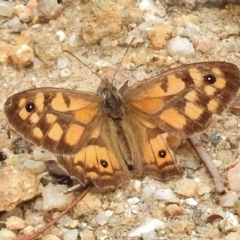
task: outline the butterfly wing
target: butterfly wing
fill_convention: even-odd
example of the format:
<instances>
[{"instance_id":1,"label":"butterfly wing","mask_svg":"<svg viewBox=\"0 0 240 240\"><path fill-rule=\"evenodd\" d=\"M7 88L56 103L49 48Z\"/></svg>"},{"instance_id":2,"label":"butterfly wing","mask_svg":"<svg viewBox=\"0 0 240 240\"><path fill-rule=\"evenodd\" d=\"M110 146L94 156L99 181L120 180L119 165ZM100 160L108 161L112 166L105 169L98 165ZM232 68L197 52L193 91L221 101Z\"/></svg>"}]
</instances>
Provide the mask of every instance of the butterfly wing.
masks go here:
<instances>
[{"instance_id":1,"label":"butterfly wing","mask_svg":"<svg viewBox=\"0 0 240 240\"><path fill-rule=\"evenodd\" d=\"M159 179L164 179L176 175L181 174L182 170L177 164L171 151L166 143L166 138L164 132L186 137L204 129L208 126L211 118L214 113L220 113L227 105L235 95L240 85L240 73L237 67L233 64L220 62L209 62L205 63L197 63L177 68L133 86L127 89L123 94L123 100L125 107L125 118L123 122L123 127L131 146L131 152L134 168L139 174L144 176L150 174Z\"/></svg>"},{"instance_id":2,"label":"butterfly wing","mask_svg":"<svg viewBox=\"0 0 240 240\"><path fill-rule=\"evenodd\" d=\"M58 162L69 172L74 176L77 176L77 178L84 186L89 178L96 187L103 188L113 188L118 186L127 181L129 178L127 166L124 161L123 157L119 149L117 137L113 122L108 119L101 118L95 126L96 131L91 134L90 139L75 155L68 155L70 156L62 155L58 155Z\"/></svg>"},{"instance_id":3,"label":"butterfly wing","mask_svg":"<svg viewBox=\"0 0 240 240\"><path fill-rule=\"evenodd\" d=\"M18 93L9 98L5 104L5 111L9 121L15 130L21 133L25 138L34 143L41 146L57 155L58 162L66 169L68 173L78 179L84 186L89 178L96 186L103 188L120 185L128 179L126 166L119 151L117 144L109 139L116 139L114 129L103 113L102 104L102 98L98 95L89 93L63 89L49 88L39 88Z\"/></svg>"},{"instance_id":4,"label":"butterfly wing","mask_svg":"<svg viewBox=\"0 0 240 240\"><path fill-rule=\"evenodd\" d=\"M160 180L165 180L173 177L182 174L182 169L176 162L173 154L171 150L168 146L166 138L166 134L160 129L155 126L145 122L145 125L143 125L138 116L133 113L127 116L123 121L122 126L130 147L130 153L132 161L133 168L136 174L142 177L142 176L151 175Z\"/></svg>"},{"instance_id":5,"label":"butterfly wing","mask_svg":"<svg viewBox=\"0 0 240 240\"><path fill-rule=\"evenodd\" d=\"M233 98L238 90L240 85L240 71L234 64L223 62L208 62L204 63L196 63L176 68L165 73L128 88L123 95L123 100L126 107L126 112L129 113L133 112L146 122L146 121L157 126L165 132L176 134L186 137L203 130L209 125L211 118L213 114L222 112Z\"/></svg>"},{"instance_id":6,"label":"butterfly wing","mask_svg":"<svg viewBox=\"0 0 240 240\"><path fill-rule=\"evenodd\" d=\"M37 88L18 93L8 98L5 104L5 112L10 124L27 139L34 143L43 147L48 150L57 154L72 154L76 153L84 142L88 139L91 134L91 132L101 115L101 106L102 100L98 95L94 94L63 89L51 88Z\"/></svg>"}]
</instances>

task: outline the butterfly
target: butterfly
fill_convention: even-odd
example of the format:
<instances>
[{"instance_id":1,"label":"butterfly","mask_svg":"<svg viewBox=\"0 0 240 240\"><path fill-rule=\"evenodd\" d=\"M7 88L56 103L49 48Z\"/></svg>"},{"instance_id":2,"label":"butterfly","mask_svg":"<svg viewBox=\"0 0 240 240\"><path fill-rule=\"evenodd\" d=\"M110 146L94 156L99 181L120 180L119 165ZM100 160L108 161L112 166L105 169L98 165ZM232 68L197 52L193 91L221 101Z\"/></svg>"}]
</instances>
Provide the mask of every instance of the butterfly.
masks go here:
<instances>
[{"instance_id":1,"label":"butterfly","mask_svg":"<svg viewBox=\"0 0 240 240\"><path fill-rule=\"evenodd\" d=\"M221 113L236 94L240 85L240 71L236 65L225 62L201 62L178 67L129 87L125 84L118 90L109 82L99 89L97 94L88 92L57 88L38 88L20 92L8 98L5 104L5 112L11 126L28 140L56 154L58 164L71 176L75 178L84 186L90 181L98 188L114 188L128 181L132 176L143 177L147 175L153 175L156 179L163 180L182 173L182 168L176 163L173 153L167 143L166 134L179 136L185 138L203 130L208 126L214 113Z\"/></svg>"}]
</instances>

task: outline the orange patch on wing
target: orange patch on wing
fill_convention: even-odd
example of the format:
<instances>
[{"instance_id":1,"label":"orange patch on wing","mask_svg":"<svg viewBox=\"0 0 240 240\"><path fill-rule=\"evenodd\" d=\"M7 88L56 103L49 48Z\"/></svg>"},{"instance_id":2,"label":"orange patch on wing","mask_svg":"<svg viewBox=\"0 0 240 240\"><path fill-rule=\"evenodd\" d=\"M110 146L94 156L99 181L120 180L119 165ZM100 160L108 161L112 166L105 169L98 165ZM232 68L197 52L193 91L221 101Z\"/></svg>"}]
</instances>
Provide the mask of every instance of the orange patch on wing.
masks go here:
<instances>
[{"instance_id":1,"label":"orange patch on wing","mask_svg":"<svg viewBox=\"0 0 240 240\"><path fill-rule=\"evenodd\" d=\"M166 78L168 79L168 84L167 91L168 95L176 94L183 90L185 88L185 84L183 80L180 78L178 78L174 75L170 75Z\"/></svg>"},{"instance_id":2,"label":"orange patch on wing","mask_svg":"<svg viewBox=\"0 0 240 240\"><path fill-rule=\"evenodd\" d=\"M217 81L213 84L214 86L215 87L219 89L224 89L226 86L226 80L223 78L218 77L216 80Z\"/></svg>"},{"instance_id":3,"label":"orange patch on wing","mask_svg":"<svg viewBox=\"0 0 240 240\"><path fill-rule=\"evenodd\" d=\"M78 99L71 97L69 98L70 100L69 106L67 106L65 101L64 99L64 95L60 92L56 94L56 95L53 99L51 103L52 108L57 111L64 112L69 111L73 111L84 108L85 107L92 103L91 102L83 100L84 99Z\"/></svg>"},{"instance_id":4,"label":"orange patch on wing","mask_svg":"<svg viewBox=\"0 0 240 240\"><path fill-rule=\"evenodd\" d=\"M99 168L97 156L96 152L95 147L94 145L89 145L88 147L87 145L86 151L87 167L89 169L93 169L93 171L89 171L86 173L86 177L92 179L92 180L100 178L99 177L99 173L95 170Z\"/></svg>"},{"instance_id":5,"label":"orange patch on wing","mask_svg":"<svg viewBox=\"0 0 240 240\"><path fill-rule=\"evenodd\" d=\"M76 165L80 163L84 163L86 159L86 148L83 148L75 155L74 160L74 164Z\"/></svg>"},{"instance_id":6,"label":"orange patch on wing","mask_svg":"<svg viewBox=\"0 0 240 240\"><path fill-rule=\"evenodd\" d=\"M26 98L22 98L19 102L18 106L19 106L20 109L22 107L25 106L26 102Z\"/></svg>"},{"instance_id":7,"label":"orange patch on wing","mask_svg":"<svg viewBox=\"0 0 240 240\"><path fill-rule=\"evenodd\" d=\"M177 129L183 129L185 127L186 123L186 118L180 113L175 109L173 108L169 108L171 109L167 109L160 114L160 119L169 125Z\"/></svg>"},{"instance_id":8,"label":"orange patch on wing","mask_svg":"<svg viewBox=\"0 0 240 240\"><path fill-rule=\"evenodd\" d=\"M158 111L163 107L165 103L162 99L158 98L152 98L154 99L148 98L146 98L144 99L130 103L140 110L144 112L149 114L153 114Z\"/></svg>"},{"instance_id":9,"label":"orange patch on wing","mask_svg":"<svg viewBox=\"0 0 240 240\"><path fill-rule=\"evenodd\" d=\"M92 108L87 108L81 109L76 111L74 115L74 119L82 123L87 124L91 122L97 114L98 113L98 109L97 106Z\"/></svg>"},{"instance_id":10,"label":"orange patch on wing","mask_svg":"<svg viewBox=\"0 0 240 240\"><path fill-rule=\"evenodd\" d=\"M196 105L191 102L187 102L185 107L184 112L189 118L195 120L199 118L202 114L203 113L203 109L202 109Z\"/></svg>"},{"instance_id":11,"label":"orange patch on wing","mask_svg":"<svg viewBox=\"0 0 240 240\"><path fill-rule=\"evenodd\" d=\"M216 112L219 105L219 102L214 99L213 99L209 101L207 105L207 109L211 112L214 112L212 113Z\"/></svg>"},{"instance_id":12,"label":"orange patch on wing","mask_svg":"<svg viewBox=\"0 0 240 240\"><path fill-rule=\"evenodd\" d=\"M34 103L36 107L37 112L39 112L39 113L43 112L44 108L44 93L40 92L36 94L36 97Z\"/></svg>"},{"instance_id":13,"label":"orange patch on wing","mask_svg":"<svg viewBox=\"0 0 240 240\"><path fill-rule=\"evenodd\" d=\"M48 113L47 115L46 113L46 120L48 124L52 124L53 123L57 120L57 116L53 114Z\"/></svg>"},{"instance_id":14,"label":"orange patch on wing","mask_svg":"<svg viewBox=\"0 0 240 240\"><path fill-rule=\"evenodd\" d=\"M197 93L195 90L193 90L189 92L184 96L185 99L191 102L195 102L198 98Z\"/></svg>"},{"instance_id":15,"label":"orange patch on wing","mask_svg":"<svg viewBox=\"0 0 240 240\"><path fill-rule=\"evenodd\" d=\"M214 67L213 69L212 67L212 72L217 75L219 76L223 74L221 70L218 68Z\"/></svg>"},{"instance_id":16,"label":"orange patch on wing","mask_svg":"<svg viewBox=\"0 0 240 240\"><path fill-rule=\"evenodd\" d=\"M67 130L66 131L65 138L65 142L69 145L73 146L77 144L79 141L85 128L80 125L76 124L70 124Z\"/></svg>"},{"instance_id":17,"label":"orange patch on wing","mask_svg":"<svg viewBox=\"0 0 240 240\"><path fill-rule=\"evenodd\" d=\"M43 137L43 133L41 129L37 127L34 127L32 131L32 133L35 138L40 139Z\"/></svg>"},{"instance_id":18,"label":"orange patch on wing","mask_svg":"<svg viewBox=\"0 0 240 240\"><path fill-rule=\"evenodd\" d=\"M25 107L21 109L18 114L19 116L22 120L26 120L31 114L31 113L26 111Z\"/></svg>"},{"instance_id":19,"label":"orange patch on wing","mask_svg":"<svg viewBox=\"0 0 240 240\"><path fill-rule=\"evenodd\" d=\"M32 115L30 117L30 121L33 123L37 123L38 122L40 118L39 115L35 112L36 113L32 113Z\"/></svg>"},{"instance_id":20,"label":"orange patch on wing","mask_svg":"<svg viewBox=\"0 0 240 240\"><path fill-rule=\"evenodd\" d=\"M161 83L162 82L154 84L152 87L145 89L143 89L137 98L137 99L152 98L160 98L166 96L176 95L177 94L185 88L185 84L182 80L181 78L177 78L174 74L167 76L167 82ZM160 85L166 85L166 89L162 89L164 88Z\"/></svg>"},{"instance_id":21,"label":"orange patch on wing","mask_svg":"<svg viewBox=\"0 0 240 240\"><path fill-rule=\"evenodd\" d=\"M189 73L193 80L195 85L197 86L195 87L202 87L204 83L203 80L203 76L201 72L202 71L200 71L196 68L192 67L189 69Z\"/></svg>"},{"instance_id":22,"label":"orange patch on wing","mask_svg":"<svg viewBox=\"0 0 240 240\"><path fill-rule=\"evenodd\" d=\"M47 135L48 135L48 137L54 141L58 142L61 138L63 134L63 131L61 127L58 123L54 123L50 130L49 131Z\"/></svg>"},{"instance_id":23,"label":"orange patch on wing","mask_svg":"<svg viewBox=\"0 0 240 240\"><path fill-rule=\"evenodd\" d=\"M214 86L208 85L204 87L204 92L209 96L213 96L216 91L216 88L212 87Z\"/></svg>"}]
</instances>

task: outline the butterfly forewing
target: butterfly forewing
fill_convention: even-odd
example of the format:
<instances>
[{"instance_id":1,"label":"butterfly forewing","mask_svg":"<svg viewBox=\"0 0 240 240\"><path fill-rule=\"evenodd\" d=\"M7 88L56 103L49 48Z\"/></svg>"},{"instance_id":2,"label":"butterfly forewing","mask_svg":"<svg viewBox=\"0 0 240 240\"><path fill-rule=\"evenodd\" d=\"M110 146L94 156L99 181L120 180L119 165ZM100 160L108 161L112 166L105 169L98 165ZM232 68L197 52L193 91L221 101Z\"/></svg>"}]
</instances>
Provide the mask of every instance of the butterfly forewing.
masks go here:
<instances>
[{"instance_id":1,"label":"butterfly forewing","mask_svg":"<svg viewBox=\"0 0 240 240\"><path fill-rule=\"evenodd\" d=\"M222 62L208 62L206 63L198 63L187 65L177 68L133 86L126 90L123 95L123 100L126 106L127 112L134 112L145 119L156 125L164 131L185 136L189 136L206 128L210 122L211 118L214 113L220 113L234 97L240 85L240 73L238 68L234 64Z\"/></svg>"},{"instance_id":2,"label":"butterfly forewing","mask_svg":"<svg viewBox=\"0 0 240 240\"><path fill-rule=\"evenodd\" d=\"M37 144L42 146L48 150L57 154L74 154L83 146L86 140L89 140L89 136L101 114L102 100L98 95L89 93L75 91L63 89L51 88L40 88L38 89L29 90L14 95L7 100L5 104L5 111L11 125L25 137L29 140Z\"/></svg>"}]
</instances>

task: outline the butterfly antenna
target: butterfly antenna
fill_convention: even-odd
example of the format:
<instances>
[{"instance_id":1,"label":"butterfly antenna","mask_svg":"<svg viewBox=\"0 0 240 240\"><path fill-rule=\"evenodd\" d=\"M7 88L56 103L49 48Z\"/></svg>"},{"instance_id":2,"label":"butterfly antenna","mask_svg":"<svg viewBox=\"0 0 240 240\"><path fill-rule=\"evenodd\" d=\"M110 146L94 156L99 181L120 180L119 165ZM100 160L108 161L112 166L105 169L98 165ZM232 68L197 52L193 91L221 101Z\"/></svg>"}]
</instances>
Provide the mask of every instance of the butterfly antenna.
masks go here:
<instances>
[{"instance_id":1,"label":"butterfly antenna","mask_svg":"<svg viewBox=\"0 0 240 240\"><path fill-rule=\"evenodd\" d=\"M126 56L129 51L130 47L131 47L133 42L136 38L133 38L130 43L129 46L128 46L126 51L119 65L118 66L116 71L112 79L112 83L113 83L114 80L119 70L122 65L123 62ZM112 85L114 84L112 84L110 84Z\"/></svg>"},{"instance_id":2,"label":"butterfly antenna","mask_svg":"<svg viewBox=\"0 0 240 240\"><path fill-rule=\"evenodd\" d=\"M81 64L91 71L91 72L101 80L103 81L103 79L87 65L81 60L76 56L74 54L67 50L63 50L63 52L66 52L75 58L80 62L81 62Z\"/></svg>"}]
</instances>

